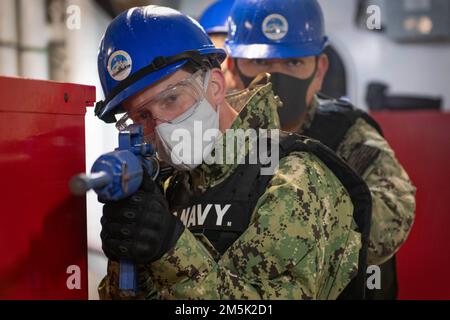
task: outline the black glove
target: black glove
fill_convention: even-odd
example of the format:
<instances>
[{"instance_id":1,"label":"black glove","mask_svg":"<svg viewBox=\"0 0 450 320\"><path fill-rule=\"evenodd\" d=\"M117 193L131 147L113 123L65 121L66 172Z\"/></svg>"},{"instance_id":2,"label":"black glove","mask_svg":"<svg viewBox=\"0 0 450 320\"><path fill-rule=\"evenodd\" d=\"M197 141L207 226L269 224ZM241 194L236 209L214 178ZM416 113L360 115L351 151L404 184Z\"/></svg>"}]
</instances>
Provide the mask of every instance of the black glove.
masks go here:
<instances>
[{"instance_id":1,"label":"black glove","mask_svg":"<svg viewBox=\"0 0 450 320\"><path fill-rule=\"evenodd\" d=\"M155 182L149 177L144 174L144 180L140 189L132 196L126 199L115 202L107 202L103 208L103 216L101 220L102 228L101 234L102 244L102 248L105 254L110 260L119 261L123 259L129 260L138 264L145 264L153 262L159 259L166 253L173 248L184 230L184 226L179 219L174 216L169 212L167 202Z\"/></svg>"}]
</instances>

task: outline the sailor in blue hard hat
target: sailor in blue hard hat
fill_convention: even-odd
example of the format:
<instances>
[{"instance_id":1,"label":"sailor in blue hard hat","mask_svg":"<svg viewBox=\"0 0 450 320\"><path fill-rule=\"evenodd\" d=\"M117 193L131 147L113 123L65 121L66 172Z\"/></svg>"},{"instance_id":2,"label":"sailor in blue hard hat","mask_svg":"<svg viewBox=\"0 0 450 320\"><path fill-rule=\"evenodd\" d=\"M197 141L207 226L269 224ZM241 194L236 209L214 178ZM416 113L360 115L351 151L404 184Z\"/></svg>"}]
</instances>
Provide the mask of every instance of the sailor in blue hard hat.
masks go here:
<instances>
[{"instance_id":1,"label":"sailor in blue hard hat","mask_svg":"<svg viewBox=\"0 0 450 320\"><path fill-rule=\"evenodd\" d=\"M270 0L236 0L235 4L230 15L229 33L226 45L231 58L228 67L238 88L247 87L258 74L266 72L271 74L271 79L275 93L280 97L284 105L279 111L282 128L289 131L296 131L305 115L306 108L311 102L315 93L319 91L328 67L328 58L323 52L327 45L322 11L316 0L286 0L282 1Z\"/></svg>"},{"instance_id":2,"label":"sailor in blue hard hat","mask_svg":"<svg viewBox=\"0 0 450 320\"><path fill-rule=\"evenodd\" d=\"M415 188L402 166L396 158L394 152L385 139L381 128L369 114L351 105L348 100L326 97L319 92L328 69L329 62L324 52L328 41L325 31L323 13L317 0L237 0L230 13L229 32L226 46L231 57L228 61L228 68L239 88L247 87L259 73L270 73L274 92L281 99L282 105L278 110L281 125L283 130L301 134L320 141L334 151L362 176L372 192L373 207L370 240L367 260L369 264L379 265L381 269L383 288L368 293L370 297L380 299L394 299L397 293L395 255L404 242L411 228L414 217L415 199Z\"/></svg>"},{"instance_id":3,"label":"sailor in blue hard hat","mask_svg":"<svg viewBox=\"0 0 450 320\"><path fill-rule=\"evenodd\" d=\"M200 23L203 27L210 37L212 41L217 48L225 48L225 41L227 37L228 29L228 22L229 14L231 10L235 0L219 0L214 2L204 11L199 20ZM227 69L227 58L222 64L222 69L225 75L227 85L229 89L233 89L235 86L235 84L232 77L229 73Z\"/></svg>"},{"instance_id":4,"label":"sailor in blue hard hat","mask_svg":"<svg viewBox=\"0 0 450 320\"><path fill-rule=\"evenodd\" d=\"M180 172L190 172L205 163L204 159L212 153L216 139L232 125L238 114L225 99L226 91L225 78L219 66L226 56L225 50L215 47L206 33L197 21L171 8L156 6L131 8L114 19L109 26L101 42L98 57L98 72L106 99L96 104L95 114L106 123L115 123L120 131L129 131L131 126L141 125L144 129L145 141L154 143L160 159ZM186 229L180 219L169 210L169 204L160 191L161 181L154 181L145 175L140 189L131 197L118 201L107 201L103 207L101 240L103 251L110 261L107 276L99 286L100 296L104 299L117 296L124 298L118 286L109 286L110 279L114 279L118 260L127 260L148 265L159 259L175 247L178 240ZM179 247L191 251L193 247L182 242ZM148 272L145 282L151 283ZM122 165L125 173L127 166L125 161ZM174 150L181 145L183 150Z\"/></svg>"},{"instance_id":5,"label":"sailor in blue hard hat","mask_svg":"<svg viewBox=\"0 0 450 320\"><path fill-rule=\"evenodd\" d=\"M160 156L174 166L169 156L172 146L168 138L175 129L180 126L189 127L194 120L203 120L204 129L222 129L230 124L238 113L224 102L225 82L223 74L220 69L220 64L226 57L225 50L215 47L208 36L197 21L170 8L154 6L149 6L131 9L117 17L109 26L101 43L98 59L99 75L106 99L96 104L96 115L107 123L117 122L118 129L125 129L130 122L144 125L147 138L155 142Z\"/></svg>"}]
</instances>

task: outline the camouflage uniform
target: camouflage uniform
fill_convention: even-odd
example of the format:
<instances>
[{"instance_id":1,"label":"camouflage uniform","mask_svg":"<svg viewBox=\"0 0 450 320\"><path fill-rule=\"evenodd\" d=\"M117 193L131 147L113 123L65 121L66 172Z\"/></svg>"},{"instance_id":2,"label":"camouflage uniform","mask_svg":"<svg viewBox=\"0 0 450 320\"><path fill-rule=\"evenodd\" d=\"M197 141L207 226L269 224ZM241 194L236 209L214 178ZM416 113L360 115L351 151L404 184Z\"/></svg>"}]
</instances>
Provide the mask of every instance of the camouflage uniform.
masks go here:
<instances>
[{"instance_id":1,"label":"camouflage uniform","mask_svg":"<svg viewBox=\"0 0 450 320\"><path fill-rule=\"evenodd\" d=\"M401 165L396 158L394 152L385 139L371 126L361 117L349 130L338 148L336 153L354 167L358 165L352 159L354 155L363 152L362 148L366 146L378 149L381 152L361 176L368 185L372 195L373 208L372 213L372 221L368 254L368 264L380 265L391 258L405 241L411 229L414 220L415 206L415 188ZM318 97L315 97L312 106L308 112L306 120L300 132L306 130L312 122L319 103Z\"/></svg>"},{"instance_id":2,"label":"camouflage uniform","mask_svg":"<svg viewBox=\"0 0 450 320\"><path fill-rule=\"evenodd\" d=\"M260 197L251 217L250 225L234 244L221 257L204 235L185 230L174 248L159 260L147 266L139 266L139 285L141 291L138 298L155 299L336 299L357 272L359 250L361 246L361 238L353 218L353 206L346 191L331 171L313 153L295 152L282 159L265 193ZM231 129L264 128L278 128L277 103L273 95L270 83L229 97L229 102L233 105L240 104L245 106L233 124ZM201 193L227 179L238 165L203 165L191 172L191 190ZM102 299L126 298L118 291L118 263L109 261L108 274L100 284L99 291Z\"/></svg>"}]
</instances>

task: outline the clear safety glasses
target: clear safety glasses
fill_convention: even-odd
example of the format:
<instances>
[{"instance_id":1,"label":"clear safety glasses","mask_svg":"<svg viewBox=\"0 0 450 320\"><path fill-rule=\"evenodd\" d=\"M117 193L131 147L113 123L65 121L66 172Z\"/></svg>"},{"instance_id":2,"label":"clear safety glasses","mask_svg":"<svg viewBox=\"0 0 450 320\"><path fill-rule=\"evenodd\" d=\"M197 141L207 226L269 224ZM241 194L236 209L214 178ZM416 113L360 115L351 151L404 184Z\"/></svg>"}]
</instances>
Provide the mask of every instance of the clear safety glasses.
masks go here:
<instances>
[{"instance_id":1,"label":"clear safety glasses","mask_svg":"<svg viewBox=\"0 0 450 320\"><path fill-rule=\"evenodd\" d=\"M149 100L143 102L140 106L136 107L133 111L125 113L116 124L116 128L120 131L125 131L130 125L137 124L142 125L146 128L153 128L162 123L167 123L176 124L184 121L194 114L200 102L204 97L204 93L208 84L207 73L203 70L199 70L194 74L170 87Z\"/></svg>"}]
</instances>

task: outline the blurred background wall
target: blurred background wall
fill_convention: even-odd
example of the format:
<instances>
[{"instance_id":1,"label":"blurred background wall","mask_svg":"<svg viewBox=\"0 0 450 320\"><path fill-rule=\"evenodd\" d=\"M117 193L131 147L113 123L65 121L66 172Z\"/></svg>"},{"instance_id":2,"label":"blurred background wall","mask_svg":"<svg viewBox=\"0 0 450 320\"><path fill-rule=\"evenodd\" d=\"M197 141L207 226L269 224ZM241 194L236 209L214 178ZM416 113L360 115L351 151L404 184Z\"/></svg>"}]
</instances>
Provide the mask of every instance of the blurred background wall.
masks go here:
<instances>
[{"instance_id":1,"label":"blurred background wall","mask_svg":"<svg viewBox=\"0 0 450 320\"><path fill-rule=\"evenodd\" d=\"M360 108L368 109L367 97L370 88L380 88L372 84L387 85L388 94L405 95L441 99L443 110L450 110L450 22L449 1L439 2L443 12L429 11L434 0L319 0L324 10L326 24L332 47L329 52L332 62L331 74L327 85L333 94L346 96ZM0 0L0 75L16 76L93 85L97 87L97 100L104 99L98 78L96 62L98 46L102 36L112 18L120 12L134 5L156 4L170 6L197 18L212 0L134 0L130 1L118 0L104 1L96 0ZM106 271L106 260L102 253L99 235L101 208L93 192L88 197L88 224L90 299L98 298L96 287ZM88 169L100 154L110 151L116 146L117 133L114 126L103 124L93 116L93 108L88 108L86 118L86 165ZM371 15L366 9L374 4L381 8L381 28L369 30L366 23ZM398 32L403 26L411 32ZM442 21L443 13L447 18Z\"/></svg>"}]
</instances>

